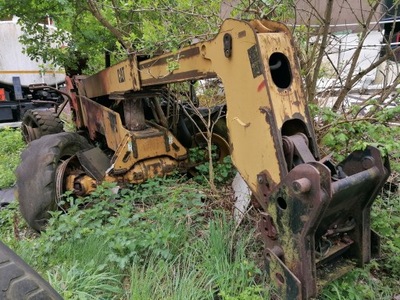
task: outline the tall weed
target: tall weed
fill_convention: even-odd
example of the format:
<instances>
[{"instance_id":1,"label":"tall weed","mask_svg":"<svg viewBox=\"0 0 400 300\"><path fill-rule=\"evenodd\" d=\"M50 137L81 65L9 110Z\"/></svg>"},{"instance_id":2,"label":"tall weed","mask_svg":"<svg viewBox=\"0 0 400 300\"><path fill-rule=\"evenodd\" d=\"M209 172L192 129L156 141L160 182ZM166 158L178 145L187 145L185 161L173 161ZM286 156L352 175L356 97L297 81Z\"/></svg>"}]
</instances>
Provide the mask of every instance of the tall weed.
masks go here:
<instances>
[{"instance_id":1,"label":"tall weed","mask_svg":"<svg viewBox=\"0 0 400 300\"><path fill-rule=\"evenodd\" d=\"M47 272L49 282L60 294L65 300L108 299L121 299L124 294L124 291L121 282L121 276L95 266L81 266L77 263L70 265L67 263L62 265L56 266Z\"/></svg>"},{"instance_id":2,"label":"tall weed","mask_svg":"<svg viewBox=\"0 0 400 300\"><path fill-rule=\"evenodd\" d=\"M380 268L393 279L397 279L397 284L400 284L400 195L393 194L388 197L379 197L374 204L372 211L373 228L382 236L381 246L383 254L381 259ZM400 294L400 287L398 287L398 291Z\"/></svg>"},{"instance_id":3,"label":"tall weed","mask_svg":"<svg viewBox=\"0 0 400 300\"><path fill-rule=\"evenodd\" d=\"M134 264L131 269L130 300L155 300L172 299L176 300L207 299L213 299L213 295L209 277L202 270L198 268L198 263L190 257L190 253L185 253L172 260L165 260L154 255L150 257L146 263L142 264Z\"/></svg>"},{"instance_id":4,"label":"tall weed","mask_svg":"<svg viewBox=\"0 0 400 300\"><path fill-rule=\"evenodd\" d=\"M223 214L217 214L209 223L209 229L207 238L199 240L200 247L203 258L202 263L210 278L212 278L216 292L225 298L232 297L237 297L249 288L257 284L256 279L261 277L261 271L256 265L254 260L249 259L251 251L254 251L254 232L247 227L245 232L242 227L238 232L234 223ZM265 289L259 290L255 289L252 291L259 295L267 293Z\"/></svg>"},{"instance_id":5,"label":"tall weed","mask_svg":"<svg viewBox=\"0 0 400 300\"><path fill-rule=\"evenodd\" d=\"M166 259L162 257L153 255L143 263L138 262L132 266L131 275L131 299L215 299L244 300L268 298L268 290L257 285L256 279L260 279L261 271L249 258L254 237L250 231L248 235L236 231L233 222L221 212L214 215L212 219L203 226L196 236L192 236L189 243L184 247L179 255L172 259Z\"/></svg>"}]
</instances>

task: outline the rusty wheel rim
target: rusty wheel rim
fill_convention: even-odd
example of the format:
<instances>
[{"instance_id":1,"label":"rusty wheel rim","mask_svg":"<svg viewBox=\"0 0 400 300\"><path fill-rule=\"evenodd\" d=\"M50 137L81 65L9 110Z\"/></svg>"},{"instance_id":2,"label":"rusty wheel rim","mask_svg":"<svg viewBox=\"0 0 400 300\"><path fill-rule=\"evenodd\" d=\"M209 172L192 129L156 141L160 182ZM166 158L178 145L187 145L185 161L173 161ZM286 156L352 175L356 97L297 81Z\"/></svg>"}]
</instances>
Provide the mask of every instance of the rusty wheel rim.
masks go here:
<instances>
[{"instance_id":1,"label":"rusty wheel rim","mask_svg":"<svg viewBox=\"0 0 400 300\"><path fill-rule=\"evenodd\" d=\"M61 207L60 203L62 199L62 197L65 192L65 181L64 181L67 168L68 165L71 160L74 156L72 156L64 160L57 166L56 173L56 183L55 181L56 189L56 200L57 206Z\"/></svg>"},{"instance_id":2,"label":"rusty wheel rim","mask_svg":"<svg viewBox=\"0 0 400 300\"><path fill-rule=\"evenodd\" d=\"M39 129L36 127L32 127L31 125L23 124L22 125L22 132L25 139L28 143L38 138L39 134Z\"/></svg>"}]
</instances>

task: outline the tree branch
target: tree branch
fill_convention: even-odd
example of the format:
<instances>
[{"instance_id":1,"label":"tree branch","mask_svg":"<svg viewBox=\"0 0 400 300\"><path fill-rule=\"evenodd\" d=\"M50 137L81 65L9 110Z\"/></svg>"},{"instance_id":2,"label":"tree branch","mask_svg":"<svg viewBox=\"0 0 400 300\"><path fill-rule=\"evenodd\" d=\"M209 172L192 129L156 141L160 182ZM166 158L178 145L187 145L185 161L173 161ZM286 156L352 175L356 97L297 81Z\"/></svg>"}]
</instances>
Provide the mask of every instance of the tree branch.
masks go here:
<instances>
[{"instance_id":1,"label":"tree branch","mask_svg":"<svg viewBox=\"0 0 400 300\"><path fill-rule=\"evenodd\" d=\"M327 46L330 22L331 22L332 10L333 4L333 0L328 0L327 6L324 17L324 22L323 26L322 39L318 55L314 69L311 84L309 87L308 100L309 103L313 102L315 96L316 90L316 84L318 79L319 73L319 71L321 67L323 57Z\"/></svg>"},{"instance_id":2,"label":"tree branch","mask_svg":"<svg viewBox=\"0 0 400 300\"><path fill-rule=\"evenodd\" d=\"M104 27L108 29L121 44L128 52L131 52L135 49L132 49L132 45L131 45L124 40L124 35L105 18L102 14L97 2L94 0L87 0L89 10L93 15Z\"/></svg>"},{"instance_id":3,"label":"tree branch","mask_svg":"<svg viewBox=\"0 0 400 300\"><path fill-rule=\"evenodd\" d=\"M371 22L372 18L375 14L377 7L381 4L377 0L375 4L371 9L368 16L366 21L363 25L364 29L361 33L360 40L359 38L359 43L352 57L352 61L344 86L341 90L336 101L333 106L333 111L337 111L343 102L346 95L357 81L359 80L366 74L373 69L372 65L368 68L360 72L356 76L352 77L356 68L362 48L362 46L369 31L367 29ZM375 67L382 63L381 62L375 66Z\"/></svg>"},{"instance_id":4,"label":"tree branch","mask_svg":"<svg viewBox=\"0 0 400 300\"><path fill-rule=\"evenodd\" d=\"M369 117L365 118L360 118L349 120L345 120L333 123L328 124L321 127L317 127L316 129L318 132L321 131L325 130L331 127L339 125L339 124L352 123L363 121L379 121L375 118Z\"/></svg>"}]
</instances>

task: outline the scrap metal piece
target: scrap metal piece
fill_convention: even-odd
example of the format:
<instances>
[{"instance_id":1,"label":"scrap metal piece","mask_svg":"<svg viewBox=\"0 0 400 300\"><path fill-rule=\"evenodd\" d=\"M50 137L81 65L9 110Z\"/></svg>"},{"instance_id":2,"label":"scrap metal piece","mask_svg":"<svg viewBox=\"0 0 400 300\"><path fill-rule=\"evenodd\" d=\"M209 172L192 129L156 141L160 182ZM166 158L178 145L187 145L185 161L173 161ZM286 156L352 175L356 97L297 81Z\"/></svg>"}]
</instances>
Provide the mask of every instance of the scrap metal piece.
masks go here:
<instances>
[{"instance_id":1,"label":"scrap metal piece","mask_svg":"<svg viewBox=\"0 0 400 300\"><path fill-rule=\"evenodd\" d=\"M98 182L102 181L106 173L106 171L110 166L110 160L104 153L100 148L96 147L83 152L76 153L79 160L86 173L93 178Z\"/></svg>"},{"instance_id":2,"label":"scrap metal piece","mask_svg":"<svg viewBox=\"0 0 400 300\"><path fill-rule=\"evenodd\" d=\"M234 196L236 200L235 202L234 209L234 219L236 223L236 224L240 224L242 221L244 217L251 200L251 191L248 186L247 184L239 173L236 173L236 174L232 183L232 187L234 191Z\"/></svg>"}]
</instances>

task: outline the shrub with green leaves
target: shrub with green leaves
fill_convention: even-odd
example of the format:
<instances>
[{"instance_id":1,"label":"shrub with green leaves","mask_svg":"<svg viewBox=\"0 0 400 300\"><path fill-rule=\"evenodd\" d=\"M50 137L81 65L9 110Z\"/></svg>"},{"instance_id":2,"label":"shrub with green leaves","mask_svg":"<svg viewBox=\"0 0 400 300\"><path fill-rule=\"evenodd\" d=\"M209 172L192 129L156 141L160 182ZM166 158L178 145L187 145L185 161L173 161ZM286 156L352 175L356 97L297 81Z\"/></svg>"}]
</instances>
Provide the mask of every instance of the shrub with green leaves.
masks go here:
<instances>
[{"instance_id":1,"label":"shrub with green leaves","mask_svg":"<svg viewBox=\"0 0 400 300\"><path fill-rule=\"evenodd\" d=\"M370 116L360 116L361 107L354 105L350 110L345 113L334 112L329 108L319 108L311 105L313 113L318 120L316 130L320 142L325 149L329 151L333 151L337 161L342 161L351 151L362 149L369 145L376 146L380 148L383 154L389 155L391 162L393 168L397 169L397 164L400 154L400 126L396 126L391 123L400 112L400 106L390 107L378 110Z\"/></svg>"},{"instance_id":2,"label":"shrub with green leaves","mask_svg":"<svg viewBox=\"0 0 400 300\"><path fill-rule=\"evenodd\" d=\"M214 183L220 186L225 184L232 180L235 174L236 174L236 170L231 161L231 156L227 156L222 159L222 161L219 159L217 147L214 145L212 148L212 159L214 175ZM190 161L196 165L194 168L194 179L197 183L204 184L208 185L210 164L207 160L208 154L207 148L198 147L194 148L190 148L189 153Z\"/></svg>"}]
</instances>

